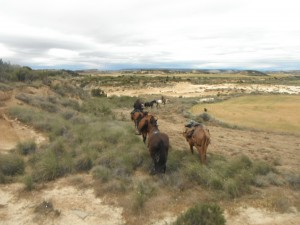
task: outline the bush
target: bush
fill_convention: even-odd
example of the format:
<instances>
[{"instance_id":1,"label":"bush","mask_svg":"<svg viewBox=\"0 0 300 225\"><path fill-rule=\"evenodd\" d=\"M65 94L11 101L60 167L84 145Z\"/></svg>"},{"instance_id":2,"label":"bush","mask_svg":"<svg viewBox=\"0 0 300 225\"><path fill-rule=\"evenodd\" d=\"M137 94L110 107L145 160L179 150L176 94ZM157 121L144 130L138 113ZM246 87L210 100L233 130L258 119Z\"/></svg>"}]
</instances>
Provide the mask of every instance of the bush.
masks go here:
<instances>
[{"instance_id":1,"label":"bush","mask_svg":"<svg viewBox=\"0 0 300 225\"><path fill-rule=\"evenodd\" d=\"M92 170L93 177L94 179L98 179L102 181L102 182L106 182L110 180L112 178L111 169L110 171L107 167L99 165L99 166L94 167L93 172Z\"/></svg>"},{"instance_id":2,"label":"bush","mask_svg":"<svg viewBox=\"0 0 300 225\"><path fill-rule=\"evenodd\" d=\"M10 154L0 154L0 174L11 176L19 174L23 174L25 168L23 159L16 155Z\"/></svg>"},{"instance_id":3,"label":"bush","mask_svg":"<svg viewBox=\"0 0 300 225\"><path fill-rule=\"evenodd\" d=\"M21 143L18 143L17 148L17 150L20 154L25 155L29 155L27 154L33 153L35 152L37 147L35 142L32 140L24 142Z\"/></svg>"},{"instance_id":4,"label":"bush","mask_svg":"<svg viewBox=\"0 0 300 225\"><path fill-rule=\"evenodd\" d=\"M38 159L34 165L33 163L33 177L34 181L49 181L55 179L73 171L73 162L71 157L68 153L56 146L52 147L52 149L47 149L42 153L38 156Z\"/></svg>"},{"instance_id":5,"label":"bush","mask_svg":"<svg viewBox=\"0 0 300 225\"><path fill-rule=\"evenodd\" d=\"M203 113L199 115L198 116L197 118L201 121L202 121L206 122L211 121L212 117L207 113Z\"/></svg>"},{"instance_id":6,"label":"bush","mask_svg":"<svg viewBox=\"0 0 300 225\"><path fill-rule=\"evenodd\" d=\"M97 97L107 97L107 95L104 91L99 88L95 89L92 89L91 92L92 96Z\"/></svg>"},{"instance_id":7,"label":"bush","mask_svg":"<svg viewBox=\"0 0 300 225\"><path fill-rule=\"evenodd\" d=\"M300 188L300 174L287 174L286 176L285 174L285 179L288 183L290 185L295 189L299 190Z\"/></svg>"},{"instance_id":8,"label":"bush","mask_svg":"<svg viewBox=\"0 0 300 225\"><path fill-rule=\"evenodd\" d=\"M75 162L75 167L76 171L87 171L91 169L92 167L92 159L91 161L90 157L86 156L82 156L78 158L77 158Z\"/></svg>"},{"instance_id":9,"label":"bush","mask_svg":"<svg viewBox=\"0 0 300 225\"><path fill-rule=\"evenodd\" d=\"M241 195L240 190L240 185L237 181L233 179L229 179L226 183L225 188L226 193L228 194L230 198L235 198L240 196Z\"/></svg>"},{"instance_id":10,"label":"bush","mask_svg":"<svg viewBox=\"0 0 300 225\"><path fill-rule=\"evenodd\" d=\"M235 159L229 164L225 170L225 176L228 177L232 177L236 174L240 173L241 171L246 169L247 170L251 168L252 164L251 160L246 156L242 156L240 157Z\"/></svg>"},{"instance_id":11,"label":"bush","mask_svg":"<svg viewBox=\"0 0 300 225\"><path fill-rule=\"evenodd\" d=\"M274 171L274 168L270 165L265 162L262 161L258 161L260 162L255 163L253 169L255 174L264 175L268 174L270 172Z\"/></svg>"},{"instance_id":12,"label":"bush","mask_svg":"<svg viewBox=\"0 0 300 225\"><path fill-rule=\"evenodd\" d=\"M138 184L135 194L133 203L133 207L132 205L134 211L141 211L143 208L145 203L153 194L155 190L149 183L145 184L141 182L141 183Z\"/></svg>"},{"instance_id":13,"label":"bush","mask_svg":"<svg viewBox=\"0 0 300 225\"><path fill-rule=\"evenodd\" d=\"M23 182L25 186L25 190L30 191L34 189L34 182L32 177L30 176L25 176L23 180Z\"/></svg>"},{"instance_id":14,"label":"bush","mask_svg":"<svg viewBox=\"0 0 300 225\"><path fill-rule=\"evenodd\" d=\"M224 225L226 221L223 215L223 211L218 205L212 204L196 204L196 205L187 210L184 214L180 215L174 223L174 225Z\"/></svg>"}]
</instances>

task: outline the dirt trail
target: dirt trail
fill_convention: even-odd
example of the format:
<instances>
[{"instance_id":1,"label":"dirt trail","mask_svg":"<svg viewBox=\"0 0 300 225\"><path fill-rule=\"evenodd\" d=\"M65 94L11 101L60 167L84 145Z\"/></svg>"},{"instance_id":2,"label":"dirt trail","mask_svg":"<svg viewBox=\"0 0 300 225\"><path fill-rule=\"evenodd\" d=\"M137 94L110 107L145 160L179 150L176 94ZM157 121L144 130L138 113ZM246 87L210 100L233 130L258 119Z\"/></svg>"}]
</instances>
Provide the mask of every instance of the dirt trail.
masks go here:
<instances>
[{"instance_id":1,"label":"dirt trail","mask_svg":"<svg viewBox=\"0 0 300 225\"><path fill-rule=\"evenodd\" d=\"M47 141L47 137L40 133L36 131L32 128L24 124L17 120L10 119L6 113L7 107L14 106L22 104L22 102L18 101L15 97L17 92L15 90L8 92L4 93L4 92L0 93L0 99L2 99L0 106L0 152L6 152L16 147L18 143L30 140L34 140L38 145L46 141Z\"/></svg>"}]
</instances>

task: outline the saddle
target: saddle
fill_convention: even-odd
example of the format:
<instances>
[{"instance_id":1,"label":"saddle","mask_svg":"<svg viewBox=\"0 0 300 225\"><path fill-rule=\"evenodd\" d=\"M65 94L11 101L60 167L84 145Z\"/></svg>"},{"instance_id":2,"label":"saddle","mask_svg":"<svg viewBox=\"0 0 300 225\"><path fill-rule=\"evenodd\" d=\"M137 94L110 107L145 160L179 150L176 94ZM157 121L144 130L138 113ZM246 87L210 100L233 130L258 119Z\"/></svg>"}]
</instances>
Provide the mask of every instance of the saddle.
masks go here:
<instances>
[{"instance_id":1,"label":"saddle","mask_svg":"<svg viewBox=\"0 0 300 225\"><path fill-rule=\"evenodd\" d=\"M188 130L186 135L187 135L188 138L191 138L194 132L196 127L201 126L202 128L203 124L201 123L199 123L193 120L190 120L189 123L185 124L186 129L187 128L190 128L190 130Z\"/></svg>"},{"instance_id":2,"label":"saddle","mask_svg":"<svg viewBox=\"0 0 300 225\"><path fill-rule=\"evenodd\" d=\"M193 120L190 120L190 122L186 124L185 123L185 127L190 128L198 126L204 126L202 124L197 122Z\"/></svg>"}]
</instances>

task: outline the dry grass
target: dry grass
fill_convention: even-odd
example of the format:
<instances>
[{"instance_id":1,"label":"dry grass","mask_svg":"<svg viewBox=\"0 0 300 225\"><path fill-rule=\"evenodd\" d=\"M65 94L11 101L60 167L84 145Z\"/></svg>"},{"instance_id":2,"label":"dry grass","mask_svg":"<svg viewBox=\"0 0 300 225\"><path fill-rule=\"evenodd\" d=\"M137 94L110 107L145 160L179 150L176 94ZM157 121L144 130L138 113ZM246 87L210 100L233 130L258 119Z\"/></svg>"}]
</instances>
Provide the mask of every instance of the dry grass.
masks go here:
<instances>
[{"instance_id":1,"label":"dry grass","mask_svg":"<svg viewBox=\"0 0 300 225\"><path fill-rule=\"evenodd\" d=\"M198 114L203 112L203 108L207 108L210 114L216 119L227 123L250 128L279 132L286 132L300 134L300 96L284 95L254 95L250 96L246 96L235 98L222 102L211 104L205 104L197 105L192 108L192 113Z\"/></svg>"}]
</instances>

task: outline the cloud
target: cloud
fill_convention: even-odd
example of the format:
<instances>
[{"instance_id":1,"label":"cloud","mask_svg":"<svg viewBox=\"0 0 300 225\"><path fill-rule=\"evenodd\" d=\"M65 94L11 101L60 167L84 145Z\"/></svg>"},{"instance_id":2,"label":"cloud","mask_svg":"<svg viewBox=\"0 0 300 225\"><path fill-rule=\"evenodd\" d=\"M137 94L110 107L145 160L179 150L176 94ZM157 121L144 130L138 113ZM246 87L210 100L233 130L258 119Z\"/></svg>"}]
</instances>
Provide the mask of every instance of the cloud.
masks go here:
<instances>
[{"instance_id":1,"label":"cloud","mask_svg":"<svg viewBox=\"0 0 300 225\"><path fill-rule=\"evenodd\" d=\"M49 67L54 68L92 68L105 69L145 67L152 68L166 67L175 68L189 67L200 68L263 68L279 68L284 69L299 68L300 56L300 28L298 24L300 16L297 10L297 0L280 0L272 2L260 1L230 0L226 1L218 0L203 1L191 0L184 1L178 0L129 0L125 1L119 0L86 1L80 0L46 0L42 1L28 0L19 1L15 0L1 0L0 17L0 58L6 60L35 68Z\"/></svg>"}]
</instances>

